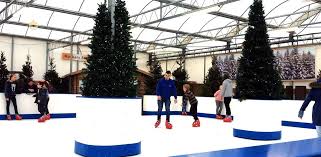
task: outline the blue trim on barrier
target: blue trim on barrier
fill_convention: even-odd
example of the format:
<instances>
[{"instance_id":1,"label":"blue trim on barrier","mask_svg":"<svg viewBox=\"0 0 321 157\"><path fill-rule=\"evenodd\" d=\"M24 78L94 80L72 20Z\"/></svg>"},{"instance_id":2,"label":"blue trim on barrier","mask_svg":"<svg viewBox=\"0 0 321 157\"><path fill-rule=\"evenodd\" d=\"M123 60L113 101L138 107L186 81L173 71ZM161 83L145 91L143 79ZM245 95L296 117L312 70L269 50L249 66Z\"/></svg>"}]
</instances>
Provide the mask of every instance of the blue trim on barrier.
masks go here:
<instances>
[{"instance_id":1,"label":"blue trim on barrier","mask_svg":"<svg viewBox=\"0 0 321 157\"><path fill-rule=\"evenodd\" d=\"M142 97L102 97L88 96L76 96L76 98L88 98L103 99L142 99Z\"/></svg>"},{"instance_id":2,"label":"blue trim on barrier","mask_svg":"<svg viewBox=\"0 0 321 157\"><path fill-rule=\"evenodd\" d=\"M321 156L321 148L320 150L321 142L321 138L315 138L317 139L312 139L296 141L282 143L272 144L257 146L241 148L232 149L217 151L208 152L176 156L177 157L213 157L211 156L220 157L258 157L256 156L263 157L270 157L274 156L285 157L290 157L301 156L299 157L308 156L315 156L313 157Z\"/></svg>"},{"instance_id":3,"label":"blue trim on barrier","mask_svg":"<svg viewBox=\"0 0 321 157\"><path fill-rule=\"evenodd\" d=\"M216 114L200 113L196 114L199 116L197 117L210 118L216 118ZM142 115L147 115L145 116L152 115L157 115L157 111L144 111L143 110ZM170 115L181 115L182 112L180 111L170 111ZM164 111L162 111L161 115L166 115L166 112ZM191 113L187 112L188 115L191 115L189 114Z\"/></svg>"},{"instance_id":4,"label":"blue trim on barrier","mask_svg":"<svg viewBox=\"0 0 321 157\"><path fill-rule=\"evenodd\" d=\"M237 129L233 128L233 136L235 137L248 139L255 140L277 140L281 139L281 131L267 132L260 132L252 131Z\"/></svg>"},{"instance_id":5,"label":"blue trim on barrier","mask_svg":"<svg viewBox=\"0 0 321 157\"><path fill-rule=\"evenodd\" d=\"M50 117L54 119L57 118L76 118L76 113L53 113L49 115L52 116ZM37 119L41 117L41 115L39 114L20 114L20 117L21 115L23 119ZM6 115L0 115L0 120L6 120ZM14 115L11 115L12 119L14 119Z\"/></svg>"},{"instance_id":6,"label":"blue trim on barrier","mask_svg":"<svg viewBox=\"0 0 321 157\"><path fill-rule=\"evenodd\" d=\"M128 156L132 156L137 155L141 153L141 142L130 144L119 145L105 146L101 146L89 145L85 144L75 141L75 148L74 152L79 155L81 155L87 157L115 157Z\"/></svg>"},{"instance_id":7,"label":"blue trim on barrier","mask_svg":"<svg viewBox=\"0 0 321 157\"><path fill-rule=\"evenodd\" d=\"M316 129L315 125L311 123L299 122L286 121L282 121L282 126L295 127L301 128L312 129Z\"/></svg>"}]
</instances>

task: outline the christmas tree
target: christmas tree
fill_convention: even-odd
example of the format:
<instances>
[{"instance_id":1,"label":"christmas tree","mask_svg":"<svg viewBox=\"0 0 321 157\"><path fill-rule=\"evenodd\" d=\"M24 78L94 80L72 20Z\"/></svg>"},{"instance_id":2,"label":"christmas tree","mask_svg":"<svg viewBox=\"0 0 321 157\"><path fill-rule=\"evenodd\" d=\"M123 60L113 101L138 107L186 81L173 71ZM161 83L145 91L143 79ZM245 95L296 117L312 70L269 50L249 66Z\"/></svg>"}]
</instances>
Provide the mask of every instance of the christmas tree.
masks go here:
<instances>
[{"instance_id":1,"label":"christmas tree","mask_svg":"<svg viewBox=\"0 0 321 157\"><path fill-rule=\"evenodd\" d=\"M318 77L316 78L321 78L321 70L319 70Z\"/></svg>"},{"instance_id":2,"label":"christmas tree","mask_svg":"<svg viewBox=\"0 0 321 157\"><path fill-rule=\"evenodd\" d=\"M27 79L32 78L32 77L34 73L32 69L31 62L30 54L28 54L26 58L27 59L25 63L22 67L22 73L20 75L20 79Z\"/></svg>"},{"instance_id":3,"label":"christmas tree","mask_svg":"<svg viewBox=\"0 0 321 157\"><path fill-rule=\"evenodd\" d=\"M149 59L147 63L148 68L149 66L149 71L152 75L152 77L147 77L145 81L146 89L146 93L144 94L151 95L155 95L156 93L156 86L159 79L163 77L162 74L163 71L162 70L160 63L155 55L149 54Z\"/></svg>"},{"instance_id":4,"label":"christmas tree","mask_svg":"<svg viewBox=\"0 0 321 157\"><path fill-rule=\"evenodd\" d=\"M121 0L116 0L115 11L115 17L114 15L115 23L115 34L113 40L114 47L113 54L113 60L110 59L110 61L114 61L115 69L114 74L116 79L115 82L116 86L114 86L115 90L115 95L120 96L136 96L136 88L137 88L135 75L137 67L136 66L136 60L133 58L134 54L133 47L130 43L131 35L130 28L131 30L130 24L130 20L129 13L126 8L126 3Z\"/></svg>"},{"instance_id":5,"label":"christmas tree","mask_svg":"<svg viewBox=\"0 0 321 157\"><path fill-rule=\"evenodd\" d=\"M269 43L269 37L267 33L267 29L265 20L263 7L262 0L254 0L253 4L250 7L248 28L245 36L245 40L243 43L242 55L239 60L239 64L236 83L237 85L236 89L236 93L237 97L241 100L246 99L280 99L282 96L282 84L278 70L277 72L277 67L274 55Z\"/></svg>"},{"instance_id":6,"label":"christmas tree","mask_svg":"<svg viewBox=\"0 0 321 157\"><path fill-rule=\"evenodd\" d=\"M83 86L82 90L84 96L116 97L131 96L136 96L136 82L135 77L136 63L133 57L134 53L131 45L130 44L130 25L128 12L125 7L125 3L123 1L117 0L115 8L115 29L114 27L115 33L113 37L112 32L111 15L106 6L106 3L100 4L95 19L95 25L93 31L93 36L90 46L92 54L88 57L87 64L87 68L85 71L86 76L83 81Z\"/></svg>"},{"instance_id":7,"label":"christmas tree","mask_svg":"<svg viewBox=\"0 0 321 157\"><path fill-rule=\"evenodd\" d=\"M184 55L180 55L179 59L176 63L180 66L173 72L173 76L175 77L175 82L177 90L177 94L179 95L183 95L184 93L182 88L184 84L185 84L189 77L188 76L187 72L184 68L185 60L183 56Z\"/></svg>"},{"instance_id":8,"label":"christmas tree","mask_svg":"<svg viewBox=\"0 0 321 157\"><path fill-rule=\"evenodd\" d=\"M7 65L5 64L6 60L5 55L4 57L4 53L5 52L1 51L0 62L0 92L4 92L4 89L5 83L8 79L9 71L7 69Z\"/></svg>"},{"instance_id":9,"label":"christmas tree","mask_svg":"<svg viewBox=\"0 0 321 157\"><path fill-rule=\"evenodd\" d=\"M88 57L86 65L87 67L85 71L85 76L83 80L83 84L82 93L85 96L114 96L114 90L113 86L116 86L117 79L114 74L118 71L115 70L118 65L114 60L115 57L112 51L112 39L111 23L110 14L107 9L106 3L104 3L99 5L98 12L95 17L95 25L93 29L93 34L89 48L91 49L91 53Z\"/></svg>"},{"instance_id":10,"label":"christmas tree","mask_svg":"<svg viewBox=\"0 0 321 157\"><path fill-rule=\"evenodd\" d=\"M216 56L213 55L212 58L212 65L209 69L206 77L205 78L203 89L203 96L205 96L209 97L213 96L214 92L216 92L219 88L219 87L222 83L222 78L221 73L217 65L217 60Z\"/></svg>"},{"instance_id":11,"label":"christmas tree","mask_svg":"<svg viewBox=\"0 0 321 157\"><path fill-rule=\"evenodd\" d=\"M56 65L54 63L54 58L49 58L49 70L45 73L43 78L50 83L51 88L52 86L51 92L58 92L59 86L60 88L60 83L61 81L57 72L56 71Z\"/></svg>"}]
</instances>

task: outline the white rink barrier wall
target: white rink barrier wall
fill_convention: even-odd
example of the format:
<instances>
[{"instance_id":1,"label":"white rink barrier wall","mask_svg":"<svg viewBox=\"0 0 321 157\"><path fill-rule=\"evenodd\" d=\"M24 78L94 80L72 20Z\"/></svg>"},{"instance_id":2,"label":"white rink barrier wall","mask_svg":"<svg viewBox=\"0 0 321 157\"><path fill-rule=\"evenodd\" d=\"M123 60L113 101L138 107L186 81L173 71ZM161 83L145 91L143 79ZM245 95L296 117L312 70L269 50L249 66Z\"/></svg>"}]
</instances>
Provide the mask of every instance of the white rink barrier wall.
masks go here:
<instances>
[{"instance_id":1,"label":"white rink barrier wall","mask_svg":"<svg viewBox=\"0 0 321 157\"><path fill-rule=\"evenodd\" d=\"M49 94L50 100L48 106L48 108L52 118L74 118L76 117L75 110L75 105L76 96L80 96L79 95L73 94ZM35 99L34 94L27 94L23 93L21 94L17 94L16 96L18 111L20 115L22 115L23 119L35 119L40 117L40 113L39 113L37 104L33 102L35 101ZM1 103L0 110L0 120L4 120L5 119L6 111L6 102L5 98L4 93L0 93L0 99ZM14 115L14 109L11 101L10 104L10 111L11 115Z\"/></svg>"},{"instance_id":2,"label":"white rink barrier wall","mask_svg":"<svg viewBox=\"0 0 321 157\"><path fill-rule=\"evenodd\" d=\"M77 123L75 149L75 153L86 157L129 156L137 155L141 153L141 112L141 98L105 98L83 97L76 97L77 109L77 117L76 119Z\"/></svg>"}]
</instances>

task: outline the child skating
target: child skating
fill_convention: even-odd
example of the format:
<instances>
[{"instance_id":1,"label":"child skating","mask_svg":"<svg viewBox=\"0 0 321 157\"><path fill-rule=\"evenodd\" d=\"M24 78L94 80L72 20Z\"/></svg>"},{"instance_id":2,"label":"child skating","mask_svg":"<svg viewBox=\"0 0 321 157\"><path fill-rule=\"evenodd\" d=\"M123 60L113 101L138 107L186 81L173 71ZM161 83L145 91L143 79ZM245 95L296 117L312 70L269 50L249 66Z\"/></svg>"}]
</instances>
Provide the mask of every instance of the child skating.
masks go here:
<instances>
[{"instance_id":1,"label":"child skating","mask_svg":"<svg viewBox=\"0 0 321 157\"><path fill-rule=\"evenodd\" d=\"M218 88L220 89L216 91L214 95L216 103L216 119L223 119L222 115L221 114L223 107L223 99L221 91L223 86L222 85Z\"/></svg>"},{"instance_id":2,"label":"child skating","mask_svg":"<svg viewBox=\"0 0 321 157\"><path fill-rule=\"evenodd\" d=\"M14 107L15 114L15 118L16 120L20 120L23 118L19 115L18 110L16 98L16 93L17 87L16 82L17 78L16 74L11 74L8 81L6 81L5 85L4 94L5 92L6 103L6 107L7 117L6 115L7 120L11 120L10 109L10 103L11 101Z\"/></svg>"},{"instance_id":3,"label":"child skating","mask_svg":"<svg viewBox=\"0 0 321 157\"><path fill-rule=\"evenodd\" d=\"M35 104L36 102L38 105L38 110L42 116L38 119L38 122L45 122L45 121L50 119L50 116L48 108L49 95L48 88L48 84L47 86L46 82L39 82L37 86L38 87L38 91L35 96L36 96Z\"/></svg>"},{"instance_id":4,"label":"child skating","mask_svg":"<svg viewBox=\"0 0 321 157\"><path fill-rule=\"evenodd\" d=\"M190 85L189 84L185 84L183 85L184 97L186 102L189 101L191 106L190 110L190 114L193 116L194 120L193 124L191 125L194 127L200 127L200 122L197 115L197 108L198 102L195 96L191 91L190 89Z\"/></svg>"}]
</instances>

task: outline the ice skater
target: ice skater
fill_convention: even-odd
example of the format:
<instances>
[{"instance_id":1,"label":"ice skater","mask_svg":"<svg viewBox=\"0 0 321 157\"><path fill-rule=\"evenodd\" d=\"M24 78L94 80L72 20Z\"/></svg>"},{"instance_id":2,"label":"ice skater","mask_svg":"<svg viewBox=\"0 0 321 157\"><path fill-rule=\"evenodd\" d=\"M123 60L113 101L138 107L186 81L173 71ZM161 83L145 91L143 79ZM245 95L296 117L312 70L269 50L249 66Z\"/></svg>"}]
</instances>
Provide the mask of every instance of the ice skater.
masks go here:
<instances>
[{"instance_id":1,"label":"ice skater","mask_svg":"<svg viewBox=\"0 0 321 157\"><path fill-rule=\"evenodd\" d=\"M174 81L170 79L171 75L171 73L170 71L166 71L163 78L158 81L156 92L158 104L158 111L157 120L155 124L155 128L156 128L160 125L161 121L161 115L163 107L164 102L165 103L166 117L166 121L165 125L167 129L171 129L172 128L172 124L170 122L170 106L171 100L170 102L170 97L173 96L175 97L175 105L177 102L177 93L175 83Z\"/></svg>"},{"instance_id":2,"label":"ice skater","mask_svg":"<svg viewBox=\"0 0 321 157\"><path fill-rule=\"evenodd\" d=\"M11 101L14 107L15 114L15 118L16 120L20 120L23 118L19 115L18 110L16 98L16 93L17 87L16 82L17 78L16 74L12 74L9 76L9 80L5 82L5 87L4 91L6 100L6 107L7 117L6 115L7 120L11 120L10 109L10 103Z\"/></svg>"},{"instance_id":3,"label":"ice skater","mask_svg":"<svg viewBox=\"0 0 321 157\"><path fill-rule=\"evenodd\" d=\"M184 84L183 86L184 96L185 102L189 101L191 106L190 111L190 113L193 117L194 118L194 122L192 124L193 127L200 127L200 122L197 115L197 108L198 102L195 96L191 91L190 89L190 85L188 84Z\"/></svg>"},{"instance_id":4,"label":"ice skater","mask_svg":"<svg viewBox=\"0 0 321 157\"><path fill-rule=\"evenodd\" d=\"M38 110L42 116L38 119L38 122L45 122L45 121L50 119L50 116L48 108L49 96L48 88L48 84L45 82L39 82L37 86L38 88L38 90L35 96L36 98L35 103L39 104L38 105Z\"/></svg>"},{"instance_id":5,"label":"ice skater","mask_svg":"<svg viewBox=\"0 0 321 157\"><path fill-rule=\"evenodd\" d=\"M224 96L224 103L226 110L226 117L224 118L224 122L232 122L231 112L230 105L231 100L233 95L232 80L228 79L230 78L229 74L224 74L224 79L223 83L222 92L221 91L223 98Z\"/></svg>"},{"instance_id":6,"label":"ice skater","mask_svg":"<svg viewBox=\"0 0 321 157\"><path fill-rule=\"evenodd\" d=\"M216 119L223 119L223 116L222 118L221 114L223 107L223 99L221 91L223 87L224 86L220 85L219 90L217 90L214 94L215 99L216 103Z\"/></svg>"},{"instance_id":7,"label":"ice skater","mask_svg":"<svg viewBox=\"0 0 321 157\"><path fill-rule=\"evenodd\" d=\"M312 88L305 100L299 111L298 117L302 119L305 110L311 101L315 101L315 103L313 107L312 116L312 120L314 125L316 125L316 130L319 138L320 136L321 138L321 75L320 75L317 81L310 84L311 89Z\"/></svg>"}]
</instances>

